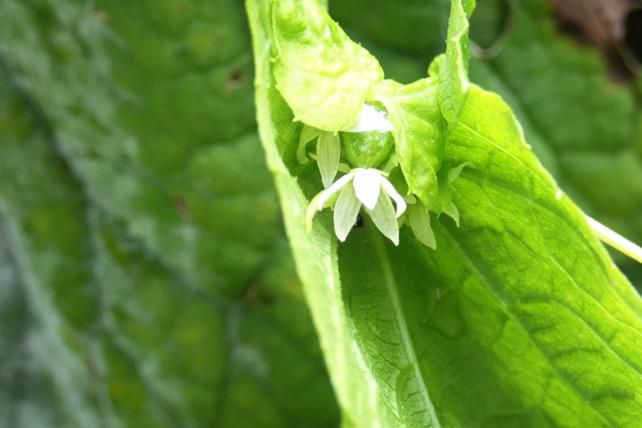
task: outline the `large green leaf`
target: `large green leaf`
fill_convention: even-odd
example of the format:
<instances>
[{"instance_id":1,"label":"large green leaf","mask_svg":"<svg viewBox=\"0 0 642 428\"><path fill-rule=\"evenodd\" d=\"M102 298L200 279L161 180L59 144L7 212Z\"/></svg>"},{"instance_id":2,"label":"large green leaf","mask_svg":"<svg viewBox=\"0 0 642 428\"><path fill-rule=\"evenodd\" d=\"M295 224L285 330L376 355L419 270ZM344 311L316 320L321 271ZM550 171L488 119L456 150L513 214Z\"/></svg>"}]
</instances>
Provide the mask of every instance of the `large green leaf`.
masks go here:
<instances>
[{"instance_id":1,"label":"large green leaf","mask_svg":"<svg viewBox=\"0 0 642 428\"><path fill-rule=\"evenodd\" d=\"M640 150L642 139L639 128L641 110L634 85L614 82L608 75L605 60L597 53L558 33L548 3L540 0L529 0L517 3L509 12L510 31L500 44L501 49L495 57L473 62L473 79L500 93L516 111L530 143L548 168L554 173L562 188L587 212L629 238L642 243L642 159Z\"/></svg>"},{"instance_id":2,"label":"large green leaf","mask_svg":"<svg viewBox=\"0 0 642 428\"><path fill-rule=\"evenodd\" d=\"M242 6L234 1L128 4L104 1L97 10L88 3L57 0L28 2L8 0L0 3L0 334L0 425L13 427L222 426L229 427L333 426L338 418L317 343L285 242L280 238L276 203L255 131L249 46Z\"/></svg>"},{"instance_id":3,"label":"large green leaf","mask_svg":"<svg viewBox=\"0 0 642 428\"><path fill-rule=\"evenodd\" d=\"M642 339L642 301L608 257L574 204L567 198L537 161L509 107L498 96L471 85L441 85L440 100L456 100L440 105L448 125L444 162L469 165L454 184L453 197L462 217L459 227L443 216L434 221L437 251L424 247L404 227L399 248L389 244L369 222L352 232L345 244L337 244L327 215L316 222L311 234L304 233L303 214L310 198L321 186L314 168L299 168L294 156L301 127L292 122L293 114L275 86L271 65L269 1L248 0L257 66L257 106L261 137L279 193L289 239L322 342L331 377L347 420L360 426L634 426L642 413L642 353L637 345ZM439 70L452 66L452 44ZM461 79L461 75L439 74L439 78ZM455 46L460 53L466 46Z\"/></svg>"},{"instance_id":4,"label":"large green leaf","mask_svg":"<svg viewBox=\"0 0 642 428\"><path fill-rule=\"evenodd\" d=\"M540 160L567 193L588 213L634 241L641 242L642 170L642 136L640 128L639 84L613 81L608 75L605 61L596 50L581 45L558 32L549 1L544 0L506 1L488 0L479 3L472 17L472 38L477 44L471 64L471 78L475 82L502 95L517 116L529 143ZM443 49L446 32L448 2L435 0L418 3L411 0L371 2L351 0L331 2L330 8L351 34L376 54L388 76L407 82L422 77L430 58ZM628 260L618 256L618 263L634 276L636 266ZM405 23L401 27L392 23Z\"/></svg>"}]
</instances>

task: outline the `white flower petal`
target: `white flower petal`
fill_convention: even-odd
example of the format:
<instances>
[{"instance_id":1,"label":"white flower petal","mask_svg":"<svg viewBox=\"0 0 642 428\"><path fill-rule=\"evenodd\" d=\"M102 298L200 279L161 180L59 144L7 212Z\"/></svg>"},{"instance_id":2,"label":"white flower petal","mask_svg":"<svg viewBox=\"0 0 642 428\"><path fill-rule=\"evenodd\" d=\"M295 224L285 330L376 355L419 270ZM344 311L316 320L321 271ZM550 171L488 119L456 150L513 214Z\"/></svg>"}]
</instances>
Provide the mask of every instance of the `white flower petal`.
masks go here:
<instances>
[{"instance_id":1,"label":"white flower petal","mask_svg":"<svg viewBox=\"0 0 642 428\"><path fill-rule=\"evenodd\" d=\"M353 179L355 173L351 172L340 178L330 186L318 194L317 209L321 210L325 207L327 202L338 192ZM317 199L317 197L314 198Z\"/></svg>"},{"instance_id":2,"label":"white flower petal","mask_svg":"<svg viewBox=\"0 0 642 428\"><path fill-rule=\"evenodd\" d=\"M319 137L317 143L317 162L324 187L328 187L333 182L337 172L340 159L340 144L338 136L328 132L323 132Z\"/></svg>"},{"instance_id":3,"label":"white flower petal","mask_svg":"<svg viewBox=\"0 0 642 428\"><path fill-rule=\"evenodd\" d=\"M394 209L389 197L385 194L381 193L374 210L366 210L376 226L382 234L392 241L395 245L399 245L399 232L397 220Z\"/></svg>"},{"instance_id":4,"label":"white flower petal","mask_svg":"<svg viewBox=\"0 0 642 428\"><path fill-rule=\"evenodd\" d=\"M420 203L412 205L408 208L408 222L413 231L416 238L424 245L432 249L436 249L436 243L435 236L430 224L430 216L428 210L423 207Z\"/></svg>"},{"instance_id":5,"label":"white flower petal","mask_svg":"<svg viewBox=\"0 0 642 428\"><path fill-rule=\"evenodd\" d=\"M361 205L356 196L352 186L345 186L340 193L334 208L334 228L337 238L343 243L356 221Z\"/></svg>"},{"instance_id":6,"label":"white flower petal","mask_svg":"<svg viewBox=\"0 0 642 428\"><path fill-rule=\"evenodd\" d=\"M353 186L357 197L363 204L367 208L371 210L374 209L379 197L382 179L381 172L375 169L368 169L358 168L353 170L354 176Z\"/></svg>"},{"instance_id":7,"label":"white flower petal","mask_svg":"<svg viewBox=\"0 0 642 428\"><path fill-rule=\"evenodd\" d=\"M306 211L305 220L305 226L307 231L311 231L313 216L319 211L323 210L335 195L354 178L352 172L343 176L330 186L316 195L310 202Z\"/></svg>"},{"instance_id":8,"label":"white flower petal","mask_svg":"<svg viewBox=\"0 0 642 428\"><path fill-rule=\"evenodd\" d=\"M381 180L381 185L385 193L389 196L395 201L396 207L396 218L400 217L405 211L407 207L406 201L404 199L396 190L392 184L386 178L382 177Z\"/></svg>"},{"instance_id":9,"label":"white flower petal","mask_svg":"<svg viewBox=\"0 0 642 428\"><path fill-rule=\"evenodd\" d=\"M353 127L345 132L368 132L372 131L387 132L394 130L390 121L389 121L384 113L379 111L373 106L368 104L364 104L357 123Z\"/></svg>"}]
</instances>

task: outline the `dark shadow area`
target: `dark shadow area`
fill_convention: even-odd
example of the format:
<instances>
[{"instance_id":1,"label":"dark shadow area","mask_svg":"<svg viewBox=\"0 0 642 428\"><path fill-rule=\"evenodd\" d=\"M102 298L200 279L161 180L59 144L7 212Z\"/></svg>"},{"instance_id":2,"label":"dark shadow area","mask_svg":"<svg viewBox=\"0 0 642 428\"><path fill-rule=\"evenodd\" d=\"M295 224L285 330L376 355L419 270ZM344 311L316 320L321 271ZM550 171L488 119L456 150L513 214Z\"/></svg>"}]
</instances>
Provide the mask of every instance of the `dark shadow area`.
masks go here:
<instances>
[{"instance_id":1,"label":"dark shadow area","mask_svg":"<svg viewBox=\"0 0 642 428\"><path fill-rule=\"evenodd\" d=\"M629 13L625 22L625 44L628 50L638 63L638 68L642 62L642 7Z\"/></svg>"}]
</instances>

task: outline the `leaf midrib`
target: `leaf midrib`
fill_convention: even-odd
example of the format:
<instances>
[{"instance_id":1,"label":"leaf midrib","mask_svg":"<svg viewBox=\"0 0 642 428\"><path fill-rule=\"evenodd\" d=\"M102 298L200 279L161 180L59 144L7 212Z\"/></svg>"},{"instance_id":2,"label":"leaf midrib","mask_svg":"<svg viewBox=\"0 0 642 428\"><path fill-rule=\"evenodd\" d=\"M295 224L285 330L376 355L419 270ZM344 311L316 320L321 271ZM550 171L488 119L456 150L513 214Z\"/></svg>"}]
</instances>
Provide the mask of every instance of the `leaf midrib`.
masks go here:
<instances>
[{"instance_id":1,"label":"leaf midrib","mask_svg":"<svg viewBox=\"0 0 642 428\"><path fill-rule=\"evenodd\" d=\"M410 335L408 327L397 289L397 284L391 267L391 263L383 241L383 237L369 224L369 236L375 248L383 274L383 281L394 312L394 317L397 321L397 326L401 335L401 339L408 358L413 370L419 386L421 395L432 423L432 427L440 428L441 425L437 416L423 375L421 371L414 343Z\"/></svg>"}]
</instances>

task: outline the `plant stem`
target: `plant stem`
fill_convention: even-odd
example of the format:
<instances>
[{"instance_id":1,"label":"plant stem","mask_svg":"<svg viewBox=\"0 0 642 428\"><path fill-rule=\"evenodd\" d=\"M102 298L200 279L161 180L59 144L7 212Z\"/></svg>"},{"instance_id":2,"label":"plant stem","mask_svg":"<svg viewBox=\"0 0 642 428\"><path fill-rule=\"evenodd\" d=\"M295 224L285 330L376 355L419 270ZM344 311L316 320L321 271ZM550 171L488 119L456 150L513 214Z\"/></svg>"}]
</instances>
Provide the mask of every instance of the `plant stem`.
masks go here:
<instances>
[{"instance_id":1,"label":"plant stem","mask_svg":"<svg viewBox=\"0 0 642 428\"><path fill-rule=\"evenodd\" d=\"M617 250L640 263L642 263L642 248L589 216L585 214L585 217L589 224L600 240Z\"/></svg>"}]
</instances>

